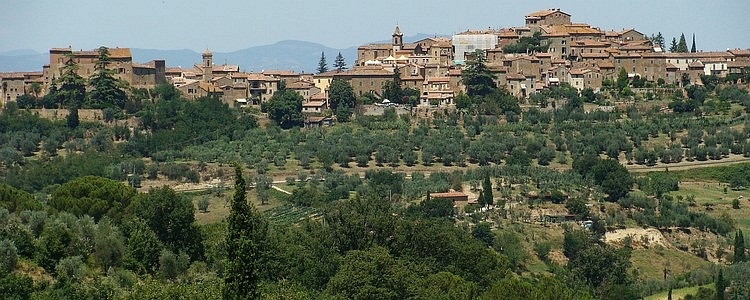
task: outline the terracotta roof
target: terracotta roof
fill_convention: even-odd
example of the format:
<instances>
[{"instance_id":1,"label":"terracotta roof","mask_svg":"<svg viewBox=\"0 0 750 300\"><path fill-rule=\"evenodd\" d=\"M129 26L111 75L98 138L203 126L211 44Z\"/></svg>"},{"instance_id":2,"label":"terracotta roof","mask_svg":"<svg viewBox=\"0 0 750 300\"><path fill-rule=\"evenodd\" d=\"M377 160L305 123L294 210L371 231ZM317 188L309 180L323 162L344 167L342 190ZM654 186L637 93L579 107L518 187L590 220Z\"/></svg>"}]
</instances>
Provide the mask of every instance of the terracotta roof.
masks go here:
<instances>
[{"instance_id":1,"label":"terracotta roof","mask_svg":"<svg viewBox=\"0 0 750 300\"><path fill-rule=\"evenodd\" d=\"M592 71L593 70L587 69L572 69L568 72L572 75L583 75Z\"/></svg>"},{"instance_id":2,"label":"terracotta roof","mask_svg":"<svg viewBox=\"0 0 750 300\"><path fill-rule=\"evenodd\" d=\"M291 89L309 89L314 87L314 84L310 82L299 80L301 81L290 82L292 83L287 83L286 88Z\"/></svg>"},{"instance_id":3,"label":"terracotta roof","mask_svg":"<svg viewBox=\"0 0 750 300\"><path fill-rule=\"evenodd\" d=\"M262 74L272 76L292 76L299 75L294 72L295 71L283 70L265 70L261 72Z\"/></svg>"},{"instance_id":4,"label":"terracotta roof","mask_svg":"<svg viewBox=\"0 0 750 300\"><path fill-rule=\"evenodd\" d=\"M735 56L750 56L750 49L732 49L728 50L728 52Z\"/></svg>"},{"instance_id":5,"label":"terracotta roof","mask_svg":"<svg viewBox=\"0 0 750 300\"><path fill-rule=\"evenodd\" d=\"M235 65L221 65L219 66L213 66L212 71L215 72L239 72L239 66Z\"/></svg>"},{"instance_id":6,"label":"terracotta roof","mask_svg":"<svg viewBox=\"0 0 750 300\"><path fill-rule=\"evenodd\" d=\"M3 72L5 73L0 73L0 78L9 79L22 79L25 77L23 72Z\"/></svg>"},{"instance_id":7,"label":"terracotta roof","mask_svg":"<svg viewBox=\"0 0 750 300\"><path fill-rule=\"evenodd\" d=\"M526 78L527 77L522 74L508 74L506 77L507 80L525 80Z\"/></svg>"},{"instance_id":8,"label":"terracotta roof","mask_svg":"<svg viewBox=\"0 0 750 300\"><path fill-rule=\"evenodd\" d=\"M727 65L728 68L745 68L750 67L750 61L731 61L733 62L728 62Z\"/></svg>"},{"instance_id":9,"label":"terracotta roof","mask_svg":"<svg viewBox=\"0 0 750 300\"><path fill-rule=\"evenodd\" d=\"M130 48L109 48L108 51L111 59L112 58L132 58Z\"/></svg>"},{"instance_id":10,"label":"terracotta roof","mask_svg":"<svg viewBox=\"0 0 750 300\"><path fill-rule=\"evenodd\" d=\"M506 37L517 38L518 36L518 35L514 30L510 29L502 29L495 34L499 37Z\"/></svg>"},{"instance_id":11,"label":"terracotta roof","mask_svg":"<svg viewBox=\"0 0 750 300\"><path fill-rule=\"evenodd\" d=\"M733 54L723 51L725 52L711 52L679 53L666 53L667 58L673 58L686 59L697 58L697 59L709 57L723 57L729 59L733 58Z\"/></svg>"},{"instance_id":12,"label":"terracotta roof","mask_svg":"<svg viewBox=\"0 0 750 300\"><path fill-rule=\"evenodd\" d=\"M280 81L280 79L265 75L257 73L246 73L249 81L265 81L269 82L274 81Z\"/></svg>"},{"instance_id":13,"label":"terracotta roof","mask_svg":"<svg viewBox=\"0 0 750 300\"><path fill-rule=\"evenodd\" d=\"M597 63L597 65L599 68L608 69L614 69L615 67L614 63L613 63L610 61L604 61Z\"/></svg>"},{"instance_id":14,"label":"terracotta roof","mask_svg":"<svg viewBox=\"0 0 750 300\"><path fill-rule=\"evenodd\" d=\"M310 102L303 103L302 106L305 107L321 107L325 105L325 102L323 101L308 101Z\"/></svg>"},{"instance_id":15,"label":"terracotta roof","mask_svg":"<svg viewBox=\"0 0 750 300\"><path fill-rule=\"evenodd\" d=\"M674 70L679 69L678 67L673 64L669 63L668 62L665 66L666 69L668 70L672 69Z\"/></svg>"},{"instance_id":16,"label":"terracotta roof","mask_svg":"<svg viewBox=\"0 0 750 300\"><path fill-rule=\"evenodd\" d=\"M605 58L605 59L610 57L610 54L608 53L582 53L579 55L583 58Z\"/></svg>"},{"instance_id":17,"label":"terracotta roof","mask_svg":"<svg viewBox=\"0 0 750 300\"><path fill-rule=\"evenodd\" d=\"M468 195L464 193L455 191L448 191L450 192L440 193L432 193L431 192L430 197L435 198L447 198L464 197L468 197Z\"/></svg>"},{"instance_id":18,"label":"terracotta roof","mask_svg":"<svg viewBox=\"0 0 750 300\"><path fill-rule=\"evenodd\" d=\"M52 48L51 47L50 52L72 52L72 49L70 48Z\"/></svg>"},{"instance_id":19,"label":"terracotta roof","mask_svg":"<svg viewBox=\"0 0 750 300\"><path fill-rule=\"evenodd\" d=\"M549 9L547 10L538 11L528 14L530 15L526 15L526 18L534 18L545 17L552 14L556 12L559 12L564 14L570 16L570 14L568 14L559 10L560 9Z\"/></svg>"},{"instance_id":20,"label":"terracotta roof","mask_svg":"<svg viewBox=\"0 0 750 300\"><path fill-rule=\"evenodd\" d=\"M391 44L368 44L370 45L366 45L360 46L359 45L358 50L388 50L392 49L393 45Z\"/></svg>"},{"instance_id":21,"label":"terracotta roof","mask_svg":"<svg viewBox=\"0 0 750 300\"><path fill-rule=\"evenodd\" d=\"M313 95L310 98L311 101L324 101L328 99L325 93L317 93Z\"/></svg>"},{"instance_id":22,"label":"terracotta roof","mask_svg":"<svg viewBox=\"0 0 750 300\"><path fill-rule=\"evenodd\" d=\"M690 68L703 68L704 66L704 64L702 62L698 61L694 61L688 64L689 69Z\"/></svg>"},{"instance_id":23,"label":"terracotta roof","mask_svg":"<svg viewBox=\"0 0 750 300\"><path fill-rule=\"evenodd\" d=\"M392 76L393 72L384 69L380 67L356 67L336 75L333 77L340 76Z\"/></svg>"}]
</instances>

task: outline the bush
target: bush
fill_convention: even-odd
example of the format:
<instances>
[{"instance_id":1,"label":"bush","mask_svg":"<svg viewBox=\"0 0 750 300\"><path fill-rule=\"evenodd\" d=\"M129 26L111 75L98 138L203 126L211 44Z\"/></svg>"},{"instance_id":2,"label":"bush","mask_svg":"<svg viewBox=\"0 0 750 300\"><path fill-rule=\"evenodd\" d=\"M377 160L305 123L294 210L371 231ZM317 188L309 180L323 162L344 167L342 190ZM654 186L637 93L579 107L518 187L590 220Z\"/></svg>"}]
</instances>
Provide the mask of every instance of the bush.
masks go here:
<instances>
[{"instance_id":1,"label":"bush","mask_svg":"<svg viewBox=\"0 0 750 300\"><path fill-rule=\"evenodd\" d=\"M203 196L197 203L198 209L200 212L205 213L208 211L209 204L210 202L208 196Z\"/></svg>"}]
</instances>

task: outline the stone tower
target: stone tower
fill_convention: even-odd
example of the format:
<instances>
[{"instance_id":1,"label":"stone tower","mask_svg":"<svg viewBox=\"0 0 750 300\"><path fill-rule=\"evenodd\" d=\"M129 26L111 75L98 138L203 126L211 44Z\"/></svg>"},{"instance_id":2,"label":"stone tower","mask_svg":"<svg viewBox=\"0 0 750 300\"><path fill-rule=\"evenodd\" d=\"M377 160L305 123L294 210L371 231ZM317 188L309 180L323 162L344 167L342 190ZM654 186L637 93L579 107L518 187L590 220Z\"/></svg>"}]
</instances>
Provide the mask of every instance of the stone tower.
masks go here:
<instances>
[{"instance_id":1,"label":"stone tower","mask_svg":"<svg viewBox=\"0 0 750 300\"><path fill-rule=\"evenodd\" d=\"M403 46L403 34L400 30L398 26L396 26L395 30L392 36L393 56L395 57L397 51L398 51L402 50Z\"/></svg>"},{"instance_id":2,"label":"stone tower","mask_svg":"<svg viewBox=\"0 0 750 300\"><path fill-rule=\"evenodd\" d=\"M209 83L211 82L213 75L213 67L212 56L213 56L210 50L206 49L203 53L202 55L202 59L203 63L202 62L203 74L203 81Z\"/></svg>"}]
</instances>

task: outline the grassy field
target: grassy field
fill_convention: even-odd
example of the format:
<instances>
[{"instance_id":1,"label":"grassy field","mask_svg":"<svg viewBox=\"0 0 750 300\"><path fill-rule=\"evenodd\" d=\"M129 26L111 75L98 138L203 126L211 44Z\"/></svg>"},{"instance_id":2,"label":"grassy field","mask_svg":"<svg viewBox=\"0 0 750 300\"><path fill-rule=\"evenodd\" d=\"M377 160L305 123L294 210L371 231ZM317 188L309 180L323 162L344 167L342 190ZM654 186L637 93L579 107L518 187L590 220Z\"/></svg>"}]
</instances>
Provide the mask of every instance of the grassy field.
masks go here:
<instances>
[{"instance_id":1,"label":"grassy field","mask_svg":"<svg viewBox=\"0 0 750 300\"><path fill-rule=\"evenodd\" d=\"M672 291L672 299L676 300L683 299L686 295L690 294L695 295L700 287L704 287L713 289L714 287L712 283L707 285L690 287L678 289ZM668 300L668 291L666 291L645 297L644 300Z\"/></svg>"},{"instance_id":2,"label":"grassy field","mask_svg":"<svg viewBox=\"0 0 750 300\"><path fill-rule=\"evenodd\" d=\"M660 248L656 247L648 249L639 249L633 250L631 258L632 268L638 272L639 278L644 280L651 279L655 279L659 280L663 279L663 268L667 264L672 276L676 276L698 268L710 265L710 263L694 255L673 249Z\"/></svg>"},{"instance_id":3,"label":"grassy field","mask_svg":"<svg viewBox=\"0 0 750 300\"><path fill-rule=\"evenodd\" d=\"M229 215L230 209L229 205L233 194L233 190L227 189L222 192L220 196L208 191L191 193L186 193L186 197L190 197L196 209L195 217L197 224L210 224L220 222ZM273 189L269 190L269 201L265 204L261 204L254 189L247 190L246 198L255 205L256 209L262 212L272 209L281 205L284 194ZM209 198L209 206L207 212L199 212L197 204L203 197Z\"/></svg>"}]
</instances>

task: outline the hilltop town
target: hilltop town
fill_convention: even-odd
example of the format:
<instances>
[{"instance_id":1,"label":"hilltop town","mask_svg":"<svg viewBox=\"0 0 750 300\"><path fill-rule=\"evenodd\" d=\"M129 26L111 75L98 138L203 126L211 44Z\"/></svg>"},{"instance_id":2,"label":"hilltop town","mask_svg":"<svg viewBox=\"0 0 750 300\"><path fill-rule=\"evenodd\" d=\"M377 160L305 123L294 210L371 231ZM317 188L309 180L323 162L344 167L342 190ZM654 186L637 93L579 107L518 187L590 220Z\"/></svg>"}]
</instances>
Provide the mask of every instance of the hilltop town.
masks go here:
<instances>
[{"instance_id":1,"label":"hilltop town","mask_svg":"<svg viewBox=\"0 0 750 300\"><path fill-rule=\"evenodd\" d=\"M394 27L390 42L360 45L350 66L340 53L330 61L321 52L316 73L275 70L249 72L233 62L218 64L210 48L197 55L193 66L173 67L164 59L135 63L130 48L49 49L49 62L39 71L0 74L0 298L19 299L591 299L747 299L750 294L750 254L744 241L750 229L750 50L700 51L695 36L667 39L660 33L647 35L633 28L614 31L574 22L571 15L557 8L529 13L518 27L467 30L448 37L429 37L406 43L402 26Z\"/></svg>"},{"instance_id":2,"label":"hilltop town","mask_svg":"<svg viewBox=\"0 0 750 300\"><path fill-rule=\"evenodd\" d=\"M202 55L202 60L191 68L169 68L164 60L155 60L144 63L134 62L128 48L109 48L112 62L109 66L118 78L134 88L151 88L160 83L171 83L190 99L212 95L232 106L257 105L268 100L278 88L279 81L285 81L287 86L305 97L307 111L322 112L328 108L328 89L332 79L344 79L350 83L356 96L382 96L386 82L393 79L394 70L399 69L402 88L418 89L420 105L452 105L457 94L467 90L461 81L461 71L477 49L485 52L487 66L495 76L496 86L506 88L512 95L524 99L551 86L567 83L579 91L586 89L599 91L607 80L616 81L619 70L624 69L630 78L636 77L662 85L671 84L679 86L700 83L700 75L726 76L730 74L745 74L750 66L750 50L738 49L716 52L691 51L685 52L667 51L663 36L658 41L635 29L606 31L585 23L573 23L571 15L559 9L550 9L526 14L523 26L500 29L468 30L446 38L427 38L411 43L404 43L402 30L397 25L391 36L391 43L358 46L356 60L351 68L334 70L317 74L297 74L291 71L271 70L254 73L241 71L238 65L216 65L208 48ZM85 78L93 74L97 56L97 51L76 51L70 47L49 49L49 64L43 66L42 71L0 73L2 104L13 101L23 94L45 95L55 79L61 77L66 58L72 58L78 65L78 74Z\"/></svg>"}]
</instances>

